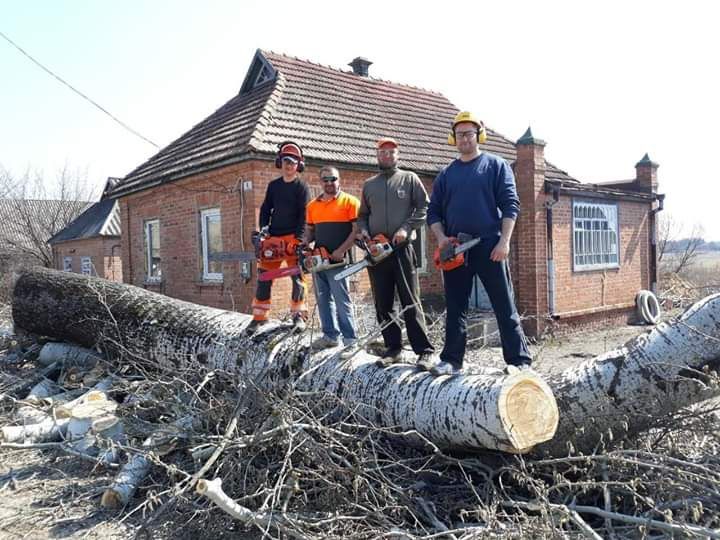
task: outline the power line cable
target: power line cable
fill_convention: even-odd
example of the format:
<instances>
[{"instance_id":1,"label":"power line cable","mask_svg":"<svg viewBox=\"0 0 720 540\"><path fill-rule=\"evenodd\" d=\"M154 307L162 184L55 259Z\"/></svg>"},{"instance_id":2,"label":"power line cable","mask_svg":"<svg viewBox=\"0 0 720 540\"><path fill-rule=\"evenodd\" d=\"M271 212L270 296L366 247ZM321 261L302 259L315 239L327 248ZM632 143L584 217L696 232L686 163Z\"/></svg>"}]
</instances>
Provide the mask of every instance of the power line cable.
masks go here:
<instances>
[{"instance_id":1,"label":"power line cable","mask_svg":"<svg viewBox=\"0 0 720 540\"><path fill-rule=\"evenodd\" d=\"M74 92L103 112L124 128L143 140L148 143L159 149L161 147L138 132L116 117L96 102L75 88L42 64L25 51L1 31L0 32L0 36L1 36L31 61L57 80L69 88Z\"/></svg>"}]
</instances>

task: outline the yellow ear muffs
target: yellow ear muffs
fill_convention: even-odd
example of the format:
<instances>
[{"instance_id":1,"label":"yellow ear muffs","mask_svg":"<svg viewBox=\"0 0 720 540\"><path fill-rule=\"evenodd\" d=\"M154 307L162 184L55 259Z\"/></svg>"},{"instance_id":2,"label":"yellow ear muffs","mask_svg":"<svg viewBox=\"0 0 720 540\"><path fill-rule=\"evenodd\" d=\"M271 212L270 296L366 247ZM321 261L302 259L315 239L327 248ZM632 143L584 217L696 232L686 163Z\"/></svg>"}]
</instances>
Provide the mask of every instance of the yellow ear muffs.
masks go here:
<instances>
[{"instance_id":1,"label":"yellow ear muffs","mask_svg":"<svg viewBox=\"0 0 720 540\"><path fill-rule=\"evenodd\" d=\"M478 134L478 143L480 144L484 144L487 140L487 133L485 128L484 125L479 129Z\"/></svg>"},{"instance_id":2,"label":"yellow ear muffs","mask_svg":"<svg viewBox=\"0 0 720 540\"><path fill-rule=\"evenodd\" d=\"M448 136L447 141L449 145L454 146L456 145L456 139L454 134L454 130L448 134Z\"/></svg>"}]
</instances>

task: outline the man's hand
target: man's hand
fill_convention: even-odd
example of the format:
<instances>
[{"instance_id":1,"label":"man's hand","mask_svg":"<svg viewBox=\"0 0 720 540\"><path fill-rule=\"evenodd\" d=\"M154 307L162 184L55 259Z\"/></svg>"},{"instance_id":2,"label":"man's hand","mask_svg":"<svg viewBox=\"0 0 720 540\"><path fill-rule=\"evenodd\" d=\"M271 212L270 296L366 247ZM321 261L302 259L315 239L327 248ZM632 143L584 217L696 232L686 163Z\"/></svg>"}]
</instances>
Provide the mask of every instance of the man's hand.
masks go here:
<instances>
[{"instance_id":1,"label":"man's hand","mask_svg":"<svg viewBox=\"0 0 720 540\"><path fill-rule=\"evenodd\" d=\"M439 247L441 251L450 243L450 238L444 234L440 235L441 236L436 235L436 238L438 242L438 247Z\"/></svg>"},{"instance_id":2,"label":"man's hand","mask_svg":"<svg viewBox=\"0 0 720 540\"><path fill-rule=\"evenodd\" d=\"M406 230L405 229L401 227L395 233L392 239L392 244L397 245L403 242L408 239L408 234Z\"/></svg>"},{"instance_id":3,"label":"man's hand","mask_svg":"<svg viewBox=\"0 0 720 540\"><path fill-rule=\"evenodd\" d=\"M504 240L501 236L500 240L493 249L490 255L490 259L495 262L500 262L504 260L508 257L510 249L510 243L508 240Z\"/></svg>"},{"instance_id":4,"label":"man's hand","mask_svg":"<svg viewBox=\"0 0 720 540\"><path fill-rule=\"evenodd\" d=\"M368 242L371 238L369 232L365 229L361 229L358 233L358 239Z\"/></svg>"},{"instance_id":5,"label":"man's hand","mask_svg":"<svg viewBox=\"0 0 720 540\"><path fill-rule=\"evenodd\" d=\"M338 248L339 249L335 249L330 255L331 260L339 262L344 260L344 252Z\"/></svg>"}]
</instances>

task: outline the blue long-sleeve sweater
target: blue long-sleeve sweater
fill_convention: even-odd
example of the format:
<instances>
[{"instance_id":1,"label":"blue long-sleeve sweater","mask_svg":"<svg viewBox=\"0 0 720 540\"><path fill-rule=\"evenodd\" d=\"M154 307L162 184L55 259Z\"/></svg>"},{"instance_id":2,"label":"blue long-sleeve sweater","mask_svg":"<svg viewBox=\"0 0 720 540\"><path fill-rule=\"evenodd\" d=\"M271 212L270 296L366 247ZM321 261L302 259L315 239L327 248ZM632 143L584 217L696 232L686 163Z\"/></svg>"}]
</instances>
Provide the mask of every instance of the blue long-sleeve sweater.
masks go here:
<instances>
[{"instance_id":1,"label":"blue long-sleeve sweater","mask_svg":"<svg viewBox=\"0 0 720 540\"><path fill-rule=\"evenodd\" d=\"M434 182L427 217L428 226L441 221L446 235L455 236L461 232L470 234L476 237L486 237L500 234L503 218L516 219L519 213L519 202L513 173L507 162L498 156L484 153L467 163L456 158L439 173Z\"/></svg>"}]
</instances>

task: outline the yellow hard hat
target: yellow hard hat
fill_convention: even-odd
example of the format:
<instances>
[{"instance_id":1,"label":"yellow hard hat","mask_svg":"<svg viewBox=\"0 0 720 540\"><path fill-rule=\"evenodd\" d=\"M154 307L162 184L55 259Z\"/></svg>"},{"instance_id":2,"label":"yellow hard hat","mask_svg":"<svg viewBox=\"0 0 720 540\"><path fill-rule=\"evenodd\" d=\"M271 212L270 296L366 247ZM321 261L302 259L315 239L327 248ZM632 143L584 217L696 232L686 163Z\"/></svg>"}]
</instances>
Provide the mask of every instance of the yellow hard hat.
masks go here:
<instances>
[{"instance_id":1,"label":"yellow hard hat","mask_svg":"<svg viewBox=\"0 0 720 540\"><path fill-rule=\"evenodd\" d=\"M462 111L457 113L453 120L451 133L448 136L448 144L452 145L456 145L455 132L455 128L457 124L464 122L474 123L478 128L478 135L477 142L481 144L485 143L487 139L486 131L484 125L472 112L466 111Z\"/></svg>"}]
</instances>

